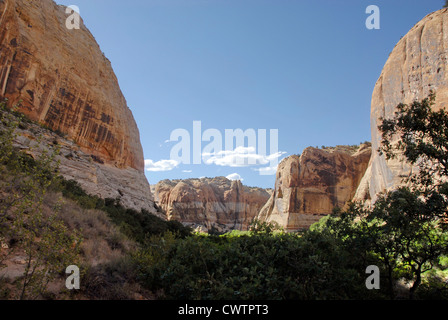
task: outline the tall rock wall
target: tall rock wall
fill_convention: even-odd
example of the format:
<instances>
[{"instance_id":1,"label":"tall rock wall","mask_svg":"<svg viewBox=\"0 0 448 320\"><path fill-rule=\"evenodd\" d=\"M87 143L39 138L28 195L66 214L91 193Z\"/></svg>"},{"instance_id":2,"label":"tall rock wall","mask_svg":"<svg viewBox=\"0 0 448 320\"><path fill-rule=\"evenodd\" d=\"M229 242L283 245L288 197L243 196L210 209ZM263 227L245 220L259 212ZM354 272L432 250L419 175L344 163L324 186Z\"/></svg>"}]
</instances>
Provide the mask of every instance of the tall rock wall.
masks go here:
<instances>
[{"instance_id":1,"label":"tall rock wall","mask_svg":"<svg viewBox=\"0 0 448 320\"><path fill-rule=\"evenodd\" d=\"M213 226L217 229L223 231L234 230L246 230L261 208L269 198L270 193L264 189L247 187L242 185L241 181L232 181L223 177L217 177L215 178L209 178L178 180L164 180L159 182L154 188L154 193L159 205L166 214L168 220L177 220L194 227L198 227L204 230L208 230Z\"/></svg>"},{"instance_id":2,"label":"tall rock wall","mask_svg":"<svg viewBox=\"0 0 448 320\"><path fill-rule=\"evenodd\" d=\"M68 15L64 6L57 5L51 0L0 0L0 99L8 98L10 106L20 103L19 110L35 121L64 134L79 147L81 152L94 160L105 176L113 177L113 182L107 187L102 184L109 184L110 179L101 179L97 170L89 171L89 178L83 178L86 174L81 170L71 170L71 176L78 178L80 183L92 192L112 196L120 194L116 189L104 193L104 188L114 189L115 185L125 192L129 177L133 177L137 185L141 186L141 190L132 190L128 196L134 200L135 208L141 207L153 210L153 201L144 172L143 152L138 129L131 112L119 87L117 79L108 60L104 55L92 35L82 22L80 29L67 30L66 21Z\"/></svg>"},{"instance_id":3,"label":"tall rock wall","mask_svg":"<svg viewBox=\"0 0 448 320\"><path fill-rule=\"evenodd\" d=\"M353 197L368 166L371 153L370 144L363 144L357 148L341 147L321 149L311 148L306 148L300 156L294 155L286 158L278 165L274 192L266 204L260 211L258 219L269 222L275 222L289 231L307 228L325 216L332 213L335 207L343 208Z\"/></svg>"},{"instance_id":4,"label":"tall rock wall","mask_svg":"<svg viewBox=\"0 0 448 320\"><path fill-rule=\"evenodd\" d=\"M388 118L393 116L399 103L411 103L415 100L421 100L429 95L430 90L434 90L436 94L435 110L448 107L448 9L443 9L428 15L414 26L397 44L390 55L375 86L372 97L371 111L372 153L371 162L356 194L356 199L370 198L375 201L378 193L390 190L401 184L402 180L414 170L400 158L386 161L384 157L379 155L377 151L380 146L381 134L378 129L381 117ZM398 138L394 138L391 143L396 142Z\"/></svg>"},{"instance_id":5,"label":"tall rock wall","mask_svg":"<svg viewBox=\"0 0 448 320\"><path fill-rule=\"evenodd\" d=\"M123 96L110 63L101 51L93 36L82 23L79 30L66 28L66 20L68 16L65 12L65 7L56 5L52 0L1 0L0 5L0 96L9 99L10 103L15 104L21 101L20 110L34 120L42 122L51 128L65 133L84 150L100 158L105 162L121 167L130 167L143 171L144 166L143 153L136 124Z\"/></svg>"}]
</instances>

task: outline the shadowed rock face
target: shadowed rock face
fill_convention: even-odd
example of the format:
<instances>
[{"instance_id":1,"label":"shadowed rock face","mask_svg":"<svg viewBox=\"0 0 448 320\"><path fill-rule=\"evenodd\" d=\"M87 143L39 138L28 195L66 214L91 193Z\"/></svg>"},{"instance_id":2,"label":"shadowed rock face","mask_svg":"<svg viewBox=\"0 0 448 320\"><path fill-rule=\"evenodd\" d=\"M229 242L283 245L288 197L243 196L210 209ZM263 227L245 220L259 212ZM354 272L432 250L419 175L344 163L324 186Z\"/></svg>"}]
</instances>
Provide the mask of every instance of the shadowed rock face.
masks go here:
<instances>
[{"instance_id":1,"label":"shadowed rock face","mask_svg":"<svg viewBox=\"0 0 448 320\"><path fill-rule=\"evenodd\" d=\"M258 218L263 221L276 222L281 226L290 231L307 228L324 216L332 213L335 207L343 208L353 197L368 165L371 154L370 144L363 144L358 148L351 148L341 147L322 149L306 148L301 156L294 155L283 160L278 166L274 192L266 204L260 211Z\"/></svg>"},{"instance_id":2,"label":"shadowed rock face","mask_svg":"<svg viewBox=\"0 0 448 320\"><path fill-rule=\"evenodd\" d=\"M75 179L90 193L106 197L121 196L127 205L136 209L144 208L153 212L155 211L149 185L144 174L144 160L138 129L131 112L127 105L109 61L103 54L92 35L81 21L81 28L70 30L66 28L66 8L55 4L52 0L0 0L0 99L8 98L10 106L20 102L19 110L35 121L66 135L65 146L76 150L80 156L77 161L65 159L61 164L61 171L66 177ZM22 144L26 148L30 143L23 139Z\"/></svg>"},{"instance_id":3,"label":"shadowed rock face","mask_svg":"<svg viewBox=\"0 0 448 320\"><path fill-rule=\"evenodd\" d=\"M27 0L1 0L0 8L0 97L9 99L11 104L21 103L20 110L32 119L40 122L55 130L61 131L78 144L84 152L94 155L100 160L118 167L131 167L143 172L144 168L143 152L141 147L138 128L122 94L110 63L101 51L93 36L82 23L79 30L66 28L66 20L69 15L65 13L65 7L56 5L52 0L31 1Z\"/></svg>"},{"instance_id":4,"label":"shadowed rock face","mask_svg":"<svg viewBox=\"0 0 448 320\"><path fill-rule=\"evenodd\" d=\"M408 104L426 98L433 89L437 94L434 110L448 107L448 9L442 9L427 16L415 25L396 45L389 57L375 86L372 97L371 110L372 152L371 163L361 183L356 195L356 200L368 197L375 201L378 193L391 190L400 185L404 177L409 176L413 169L403 161L403 157L387 161L376 152L380 146L381 136L378 127L381 118L391 118L397 110L396 106L400 103ZM390 142L395 143L398 139L397 137Z\"/></svg>"},{"instance_id":5,"label":"shadowed rock face","mask_svg":"<svg viewBox=\"0 0 448 320\"><path fill-rule=\"evenodd\" d=\"M225 231L233 229L242 230L246 230L261 208L269 198L270 194L264 189L247 187L242 185L241 181L232 181L222 177L215 178L190 179L182 180L164 180L159 182L154 188L154 195L159 205L165 212L168 220L177 220L189 225L205 229L209 229L213 226L219 230Z\"/></svg>"}]
</instances>

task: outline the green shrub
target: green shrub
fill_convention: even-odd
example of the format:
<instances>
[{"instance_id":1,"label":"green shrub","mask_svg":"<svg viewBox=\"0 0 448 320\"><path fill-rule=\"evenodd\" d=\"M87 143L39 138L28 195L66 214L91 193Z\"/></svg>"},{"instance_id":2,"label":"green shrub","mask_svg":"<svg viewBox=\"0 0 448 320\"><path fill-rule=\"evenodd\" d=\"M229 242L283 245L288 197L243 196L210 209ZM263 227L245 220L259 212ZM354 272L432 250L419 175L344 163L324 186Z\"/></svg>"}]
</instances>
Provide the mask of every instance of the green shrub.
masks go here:
<instances>
[{"instance_id":1,"label":"green shrub","mask_svg":"<svg viewBox=\"0 0 448 320\"><path fill-rule=\"evenodd\" d=\"M70 264L76 264L79 258L79 250L78 245L81 239L77 233L69 230L59 217L57 205L50 214L45 214L43 203L47 193L55 182L55 174L58 169L58 163L55 159L59 149L50 147L34 158L20 151L14 146L15 132L22 118L13 112L6 112L6 104L2 102L0 114L1 123L0 132L0 174L1 178L0 184L0 234L9 240L14 239L26 257L23 276L15 281L19 290L17 298L22 299L35 299L47 296L47 287L49 282L54 279Z\"/></svg>"},{"instance_id":2,"label":"green shrub","mask_svg":"<svg viewBox=\"0 0 448 320\"><path fill-rule=\"evenodd\" d=\"M140 279L146 288L155 291L163 291L165 299L210 300L268 300L291 299L360 299L374 296L382 297L381 293L368 291L365 286L365 266L357 264L358 260L354 259L349 250L344 250L333 237L311 232L295 234L264 232L259 230L256 232L240 233L217 236L196 235L181 239L175 239L171 236L151 239L145 248L140 251L135 261Z\"/></svg>"}]
</instances>

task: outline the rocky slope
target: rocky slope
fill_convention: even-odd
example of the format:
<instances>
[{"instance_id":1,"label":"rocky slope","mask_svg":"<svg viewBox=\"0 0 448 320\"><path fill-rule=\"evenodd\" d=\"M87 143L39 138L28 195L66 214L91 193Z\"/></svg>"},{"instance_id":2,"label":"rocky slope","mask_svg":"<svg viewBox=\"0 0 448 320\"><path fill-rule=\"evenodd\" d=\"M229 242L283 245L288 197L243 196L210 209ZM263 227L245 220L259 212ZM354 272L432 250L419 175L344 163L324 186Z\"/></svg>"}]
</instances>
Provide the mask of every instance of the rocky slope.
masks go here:
<instances>
[{"instance_id":1,"label":"rocky slope","mask_svg":"<svg viewBox=\"0 0 448 320\"><path fill-rule=\"evenodd\" d=\"M67 29L65 7L56 5L52 0L31 1L27 0L0 0L0 99L8 98L10 106L20 103L19 110L33 120L41 123L54 130L65 134L70 148L82 155L79 161L62 162L62 171L78 180L88 191L105 196L112 197L125 193L126 203L136 209L143 208L154 211L153 201L144 172L144 161L138 128L122 94L110 63L101 51L93 36L81 22L81 29ZM90 159L88 163L81 159Z\"/></svg>"},{"instance_id":2,"label":"rocky slope","mask_svg":"<svg viewBox=\"0 0 448 320\"><path fill-rule=\"evenodd\" d=\"M232 181L224 177L217 177L215 178L189 179L183 180L164 180L159 182L154 188L154 196L158 201L157 203L166 214L167 219L180 221L187 225L204 230L209 230L212 226L221 231L226 231L234 229L241 230L246 230L261 208L269 198L270 194L267 190L259 188L253 188L242 185L241 181Z\"/></svg>"},{"instance_id":3,"label":"rocky slope","mask_svg":"<svg viewBox=\"0 0 448 320\"><path fill-rule=\"evenodd\" d=\"M258 218L263 221L276 222L286 230L292 231L308 227L326 215L331 214L335 207L344 207L346 203L352 199L368 166L371 153L370 144L362 144L358 147L346 147L340 146L335 148L317 149L312 147L305 149L301 156L295 155L286 158L278 165L274 192L266 204L260 211Z\"/></svg>"},{"instance_id":4,"label":"rocky slope","mask_svg":"<svg viewBox=\"0 0 448 320\"><path fill-rule=\"evenodd\" d=\"M22 122L16 132L17 136L14 143L16 147L35 158L45 150L49 150L49 146L59 148L59 155L55 158L60 164L59 169L62 176L69 180L73 180L78 181L85 191L90 194L99 196L101 198L120 198L121 204L127 208L133 208L137 210L145 209L159 216L161 215L155 210L147 180L142 178L142 173L137 170L130 168L127 169L119 168L106 164L98 163L92 155L84 152L76 143L37 124L26 122Z\"/></svg>"},{"instance_id":5,"label":"rocky slope","mask_svg":"<svg viewBox=\"0 0 448 320\"><path fill-rule=\"evenodd\" d=\"M388 161L377 153L381 140L381 136L378 128L380 117L389 118L393 116L399 103L411 103L415 100L426 98L431 90L435 91L437 95L435 109L448 107L448 9L442 9L427 16L415 25L396 45L389 57L375 86L372 97L371 109L372 156L369 166L356 194L356 199L371 198L374 202L378 193L392 189L401 184L403 178L409 175L413 169L399 158ZM396 137L392 142L398 141Z\"/></svg>"}]
</instances>

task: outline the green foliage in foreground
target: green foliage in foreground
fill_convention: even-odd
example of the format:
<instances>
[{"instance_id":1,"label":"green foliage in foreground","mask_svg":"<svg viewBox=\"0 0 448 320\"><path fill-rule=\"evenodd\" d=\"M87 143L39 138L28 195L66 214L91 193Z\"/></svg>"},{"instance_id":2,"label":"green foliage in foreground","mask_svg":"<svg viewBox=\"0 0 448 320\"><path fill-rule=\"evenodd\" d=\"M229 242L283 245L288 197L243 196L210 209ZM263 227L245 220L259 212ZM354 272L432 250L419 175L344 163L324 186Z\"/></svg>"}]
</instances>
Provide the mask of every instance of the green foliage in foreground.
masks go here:
<instances>
[{"instance_id":1,"label":"green foliage in foreground","mask_svg":"<svg viewBox=\"0 0 448 320\"><path fill-rule=\"evenodd\" d=\"M325 218L308 230L298 234L275 233L273 226L257 223L249 234L236 232L220 236L196 236L183 239L175 239L170 235L152 238L148 245L134 257L141 280L150 290L162 290L167 299L416 299L448 299L447 269L448 239L448 182L448 114L443 110L434 113L431 108L436 96L432 93L428 98L408 105L400 104L394 118L385 120L379 128L383 135L381 152L389 159L403 153L411 164L418 164L420 170L408 178L408 186L381 195L371 208L361 203L352 203L346 211L335 210L335 214ZM367 277L366 268L371 265L379 266L381 283L379 290L367 290L365 283ZM391 143L398 136L399 144Z\"/></svg>"},{"instance_id":2,"label":"green foliage in foreground","mask_svg":"<svg viewBox=\"0 0 448 320\"><path fill-rule=\"evenodd\" d=\"M383 298L382 292L368 291L365 286L365 266L360 259L353 259L349 251L338 245L338 241L332 235L310 231L303 234L296 234L264 232L258 232L241 235L203 236L199 235L176 240L169 233L163 237L154 237L148 246L135 255L134 259L137 265L142 283L152 290L163 290L166 299L189 299L196 300L213 299L273 300L288 299L344 299Z\"/></svg>"},{"instance_id":3,"label":"green foliage in foreground","mask_svg":"<svg viewBox=\"0 0 448 320\"><path fill-rule=\"evenodd\" d=\"M0 110L0 240L13 245L4 253L0 254L0 269L4 267L2 262L20 248L25 258L24 263L25 270L22 277L18 278L15 283L19 291L17 299L38 299L46 294L48 283L63 271L65 267L78 261L79 257L79 244L81 239L77 233L69 230L58 217L58 207L50 213L44 212L43 203L46 194L54 182L58 165L55 160L58 150L53 148L45 149L35 158L17 150L14 145L15 131L23 122L16 112L7 110L6 103L0 103Z\"/></svg>"},{"instance_id":4,"label":"green foliage in foreground","mask_svg":"<svg viewBox=\"0 0 448 320\"><path fill-rule=\"evenodd\" d=\"M410 177L408 186L382 195L370 209L362 203L351 204L347 210L335 210L334 214L323 219L308 230L298 233L286 233L269 224L256 221L249 232L234 232L222 235L199 235L177 222L167 222L144 211L139 212L124 208L118 199L102 199L86 194L76 182L57 177L57 173L46 156L36 160L15 151L10 142L15 128L2 131L0 138L3 143L0 158L2 165L2 189L20 197L3 199L1 203L10 216L16 214L27 221L19 219L13 227L24 234L22 242L30 245L30 256L45 254L40 264L54 274L58 263L71 258L65 248L76 239L68 237L66 229L41 215L39 203L42 199L42 192L50 188L61 191L65 197L74 200L84 208L103 210L125 235L141 244L141 248L132 253L132 265L140 284L167 299L226 299L251 300L298 299L303 300L326 299L448 299L448 286L446 281L448 273L448 223L447 219L448 187L445 179L448 175L448 115L444 111L432 112L431 105L435 98L432 94L428 99L408 105L399 105L396 118L385 120L379 129L383 132L382 152L389 158L401 153L412 163L420 165L419 173ZM375 265L380 269L380 290L367 290L366 285L366 266ZM40 289L47 279L46 274L32 274L24 283L24 292L31 292L32 287ZM33 240L43 235L45 243L60 243L61 251L44 250ZM9 216L0 214L0 228L5 228ZM389 142L398 134L401 138L398 145ZM17 179L7 180L13 172ZM26 282L34 278L39 282Z\"/></svg>"},{"instance_id":5,"label":"green foliage in foreground","mask_svg":"<svg viewBox=\"0 0 448 320\"><path fill-rule=\"evenodd\" d=\"M410 298L431 299L448 299L448 287L441 276L441 270L446 270L448 265L445 257L438 252L422 265L426 267L432 266L431 273L422 271L420 281L410 297L408 288L400 285L400 281L410 281L415 284L415 275L412 268L420 262L417 251L415 258L410 256L412 251L400 253L396 248L400 243L388 250L385 246L391 244L376 233L364 233L365 224L352 221L353 216L339 216L333 215L324 219L309 230L300 233L264 232L238 234L232 233L219 236L195 235L182 239L176 238L170 233L160 236L153 236L144 248L133 255L133 260L136 267L139 281L147 288L156 292L163 292L162 299L213 300L223 299L232 300L313 300L330 299L335 300L358 299L406 299ZM380 290L367 290L365 283L367 278L366 269L368 265L377 265L380 269ZM377 232L378 223L373 229Z\"/></svg>"},{"instance_id":6,"label":"green foliage in foreground","mask_svg":"<svg viewBox=\"0 0 448 320\"><path fill-rule=\"evenodd\" d=\"M28 154L18 149L14 144L17 128L24 128L32 122L14 109L7 108L6 102L1 102L0 108L0 242L12 244L6 254L0 254L0 270L5 266L1 263L19 249L24 251L26 258L24 275L15 282L19 289L18 299L36 299L46 296L48 283L56 277L64 272L66 267L80 262L80 247L82 240L79 230L70 230L58 216L62 205L62 198L50 212L44 212L44 198L48 191L62 192L63 196L76 202L84 209L92 209L103 210L127 237L143 244L150 236L171 232L178 237L185 237L192 231L176 221L165 221L143 210L141 212L124 208L117 199L102 199L87 194L77 182L64 179L58 174L59 163L55 160L59 152L57 145L41 145L38 150L29 149ZM1 294L7 294L7 290L0 289ZM38 156L31 156L34 152ZM39 141L41 137L35 137Z\"/></svg>"}]
</instances>

